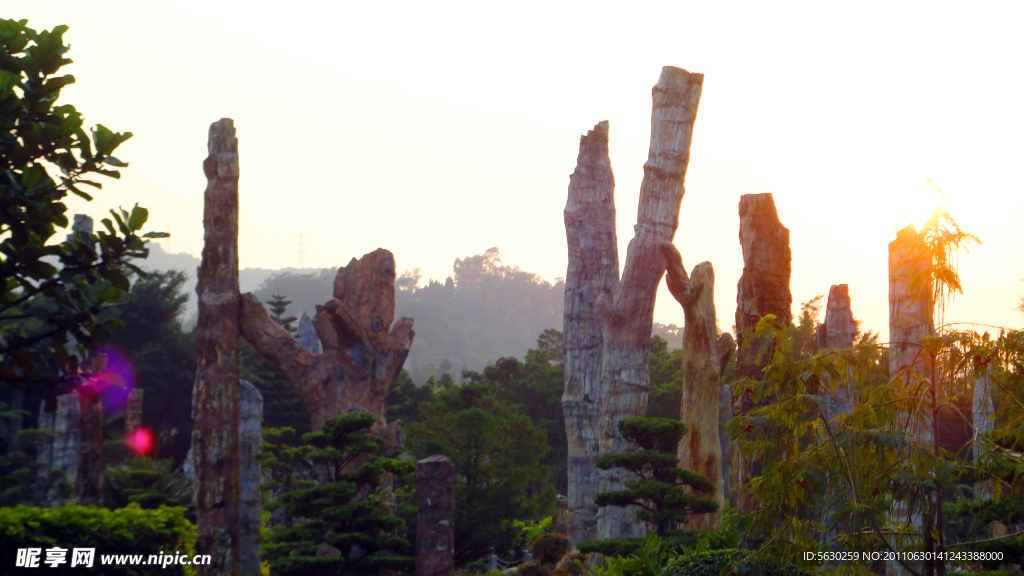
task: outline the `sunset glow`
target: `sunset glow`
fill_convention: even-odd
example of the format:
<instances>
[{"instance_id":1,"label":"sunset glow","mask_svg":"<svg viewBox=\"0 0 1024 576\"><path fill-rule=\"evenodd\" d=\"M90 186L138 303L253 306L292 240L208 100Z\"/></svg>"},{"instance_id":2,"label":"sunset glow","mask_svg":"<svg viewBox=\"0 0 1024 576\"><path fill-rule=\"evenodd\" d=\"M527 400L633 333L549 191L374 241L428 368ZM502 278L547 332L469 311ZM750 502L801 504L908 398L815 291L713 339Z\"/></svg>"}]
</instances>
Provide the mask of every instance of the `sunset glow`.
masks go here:
<instances>
[{"instance_id":1,"label":"sunset glow","mask_svg":"<svg viewBox=\"0 0 1024 576\"><path fill-rule=\"evenodd\" d=\"M928 175L950 196L952 216L986 242L961 261L965 294L949 312L949 319L1019 326L1018 302L1024 267L1015 250L1024 243L1024 177L1018 167L1024 154L1024 77L1014 73L1024 52L1024 6L1005 2L967 7L926 3L782 4L653 3L608 5L332 4L305 2L264 4L240 14L234 3L182 0L171 11L129 2L103 2L104 10L57 0L32 0L14 11L38 30L67 23L76 80L63 94L87 120L136 134L121 149L130 166L91 203L72 203L69 210L103 217L108 208L138 202L150 209L154 226L174 231L163 247L199 256L202 245L203 162L209 125L222 117L234 118L240 144L240 266L278 268L298 265L299 234L303 234L305 267L335 267L382 246L394 252L399 272L420 266L425 279L450 276L454 260L498 246L504 262L552 279L565 276L567 257L562 212L581 134L608 119L621 255L630 241L649 138L652 86L665 64L705 74L676 242L688 268L706 259L715 265L718 314L723 329L731 326L742 263L737 236L739 195L772 192L783 224L791 230L794 308L836 284L848 282L855 315L870 329L887 335L887 244L895 230L929 215L935 202L920 185ZM683 325L683 312L663 288L654 320ZM651 33L654 27L679 29L679 33Z\"/></svg>"}]
</instances>

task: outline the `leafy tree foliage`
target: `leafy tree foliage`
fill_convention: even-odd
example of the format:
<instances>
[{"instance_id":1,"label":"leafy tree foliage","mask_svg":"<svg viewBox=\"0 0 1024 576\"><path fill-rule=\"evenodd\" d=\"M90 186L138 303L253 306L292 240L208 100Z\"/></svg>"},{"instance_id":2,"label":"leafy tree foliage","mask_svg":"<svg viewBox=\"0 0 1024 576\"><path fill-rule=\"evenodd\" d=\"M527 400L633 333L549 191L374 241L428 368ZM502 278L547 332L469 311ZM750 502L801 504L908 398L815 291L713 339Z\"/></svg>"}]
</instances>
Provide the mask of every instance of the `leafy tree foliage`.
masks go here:
<instances>
[{"instance_id":1,"label":"leafy tree foliage","mask_svg":"<svg viewBox=\"0 0 1024 576\"><path fill-rule=\"evenodd\" d=\"M758 407L730 422L730 432L747 455L763 459L762 475L750 482L760 507L743 516L748 539L783 557L822 545L824 533L851 550L900 548L922 550L979 549L953 540L961 536L980 538L980 527L957 533L957 520L946 526L944 513L975 514L981 522L1002 518L1009 522L1019 521L1022 483L1019 476L1022 417L1021 359L1024 355L1019 333L1011 332L996 340L972 333L951 333L924 339L924 354L933 371L901 373L890 379L879 366L886 351L873 343L863 343L849 349L822 351L805 360L794 360L789 335L768 316L759 323L757 332L775 342L775 355L762 383L746 381L756 399L770 393L777 399L770 405ZM987 447L980 468L956 455L960 446L943 444L941 426L937 439L922 443L906 432L911 419L943 422L991 363L1002 407L995 431L980 440ZM859 384L861 402L848 413L829 414L826 400L842 382ZM984 480L999 486L991 499L972 500L973 482ZM908 514L923 518L922 530L898 520ZM960 494L961 504L943 506L943 499ZM923 568L940 572L944 567L937 563ZM907 566L908 573L920 574L919 568Z\"/></svg>"},{"instance_id":2,"label":"leafy tree foliage","mask_svg":"<svg viewBox=\"0 0 1024 576\"><path fill-rule=\"evenodd\" d=\"M97 557L102 554L144 556L179 553L191 559L195 552L195 527L184 516L184 509L169 507L145 510L134 504L127 507L113 510L95 506L64 506L56 508L29 507L20 505L12 508L0 508L0 526L5 527L0 533L0 562L7 566L15 566L17 550L27 548L95 548ZM94 568L85 573L101 573L107 576L137 576L141 574L165 574L171 576L186 576L194 573L189 565L169 564L166 568L150 566L148 571L133 564L107 565L98 570L100 562L98 557L94 559ZM70 562L52 568L40 562L41 569L46 573L62 576L76 576L85 572L81 566L71 567Z\"/></svg>"},{"instance_id":3,"label":"leafy tree foliage","mask_svg":"<svg viewBox=\"0 0 1024 576\"><path fill-rule=\"evenodd\" d=\"M262 551L274 574L291 575L351 574L356 575L389 573L396 570L404 572L413 566L409 540L397 535L405 530L405 522L380 505L377 490L386 471L400 476L411 474L414 468L413 463L377 457L384 440L366 432L375 420L369 413L355 412L328 419L321 432L305 434L302 439L309 445L304 454L321 469L323 481L314 485L300 484L280 497L292 519L300 517L306 520L272 528ZM285 435L272 433L269 448L278 464L286 464L280 459L289 449L284 446ZM316 556L322 542L330 544L340 553L335 556ZM367 490L373 495L369 499L359 496Z\"/></svg>"},{"instance_id":4,"label":"leafy tree foliage","mask_svg":"<svg viewBox=\"0 0 1024 576\"><path fill-rule=\"evenodd\" d=\"M522 414L526 415L535 427L543 431L550 451L541 463L550 473L548 484L552 484L559 493L565 494L567 490L567 440L561 401L564 388L564 367L555 362L551 353L543 348L561 348L561 333L556 330L546 330L538 339L538 350L528 350L524 362L513 358L500 358L481 372L465 372L463 376L468 386L478 387L494 395L497 400L516 406Z\"/></svg>"},{"instance_id":5,"label":"leafy tree foliage","mask_svg":"<svg viewBox=\"0 0 1024 576\"><path fill-rule=\"evenodd\" d=\"M496 548L500 554L510 554L518 533L512 522L518 519L534 519L545 515L553 509L555 495L553 487L540 488L548 474L542 464L548 448L544 432L535 426L516 406L500 400L483 385L469 383L437 391L434 402L421 404L423 421L406 426L407 446L417 460L439 453L448 456L454 464L456 496L455 540L455 561L459 566L480 558Z\"/></svg>"},{"instance_id":6,"label":"leafy tree foliage","mask_svg":"<svg viewBox=\"0 0 1024 576\"><path fill-rule=\"evenodd\" d=\"M133 282L126 302L114 311L124 328L111 334L110 343L126 355L133 367L136 385L143 389L143 425L153 431L157 441L154 457L171 458L178 463L182 462L189 448L192 428L191 415L191 391L194 383L196 366L194 333L185 333L180 320L189 295L182 291L187 279L183 271L149 272Z\"/></svg>"},{"instance_id":7,"label":"leafy tree foliage","mask_svg":"<svg viewBox=\"0 0 1024 576\"><path fill-rule=\"evenodd\" d=\"M422 414L419 407L421 403L433 401L437 382L432 376L425 385L416 386L407 370L402 370L389 396L386 418L389 423L400 420L406 425L423 420ZM447 382L451 382L451 378L448 374Z\"/></svg>"},{"instance_id":8,"label":"leafy tree foliage","mask_svg":"<svg viewBox=\"0 0 1024 576\"><path fill-rule=\"evenodd\" d=\"M715 488L707 477L691 471L678 468L679 459L676 455L679 442L686 433L686 426L677 420L655 418L633 417L622 420L617 427L624 438L642 448L636 452L604 455L598 458L597 467L601 469L624 468L636 477L625 482L627 490L599 493L594 502L599 506L638 506L637 518L654 523L659 536L664 536L674 524L685 524L691 514L702 514L716 511L718 507L714 501L694 493L713 495Z\"/></svg>"},{"instance_id":9,"label":"leafy tree foliage","mask_svg":"<svg viewBox=\"0 0 1024 576\"><path fill-rule=\"evenodd\" d=\"M83 128L83 119L73 106L56 104L62 88L76 81L72 75L57 75L62 67L71 63L63 39L66 25L40 32L27 27L27 20L0 20L0 195L0 344L0 378L22 390L32 385L45 385L50 405L60 389L54 375L58 369L72 379L79 373L78 358L106 340L111 327L120 325L117 319L102 312L119 301L130 286L125 270L137 270L128 260L148 255L142 238L165 237L162 233L140 234L149 213L138 205L131 211L111 211L113 219L102 219L104 229L95 234L80 233L61 243L52 243L58 229L69 226L64 199L70 192L91 201L83 186L102 187L91 176L120 177L117 169L128 165L112 155L132 133L117 133L97 124L90 139ZM54 167L62 173L57 180L48 173ZM68 351L71 342L79 354Z\"/></svg>"},{"instance_id":10,"label":"leafy tree foliage","mask_svg":"<svg viewBox=\"0 0 1024 576\"><path fill-rule=\"evenodd\" d=\"M682 397L683 378L682 363L682 350L670 351L666 340L660 336L654 334L650 340L649 366L650 372L649 399L646 416L651 417L673 419L679 420Z\"/></svg>"}]
</instances>

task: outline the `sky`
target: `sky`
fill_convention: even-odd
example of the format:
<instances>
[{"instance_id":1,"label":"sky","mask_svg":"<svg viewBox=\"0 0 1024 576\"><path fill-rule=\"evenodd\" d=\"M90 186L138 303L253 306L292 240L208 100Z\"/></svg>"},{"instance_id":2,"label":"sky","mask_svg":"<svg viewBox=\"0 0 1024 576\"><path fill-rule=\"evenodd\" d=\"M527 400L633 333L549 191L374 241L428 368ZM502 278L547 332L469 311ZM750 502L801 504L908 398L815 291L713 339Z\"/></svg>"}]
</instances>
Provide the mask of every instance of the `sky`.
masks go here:
<instances>
[{"instance_id":1,"label":"sky","mask_svg":"<svg viewBox=\"0 0 1024 576\"><path fill-rule=\"evenodd\" d=\"M566 274L567 254L562 213L581 135L602 120L610 121L610 154L615 177L620 264L632 232L650 133L651 91L665 64L705 74L675 243L688 269L707 259L716 271L715 299L721 327L732 326L742 258L738 237L738 202L742 194L770 192L791 235L794 309L835 284L849 283L854 315L886 340L888 316L887 244L904 225L926 218L938 199L922 185L929 177L945 191L958 224L984 242L959 258L963 290L946 312L946 321L1020 327L1024 319L1015 309L1024 293L1024 105L1023 4L930 2L770 3L335 2L113 1L7 0L5 14L41 31L65 23L76 84L64 89L60 102L74 104L87 122L135 134L116 154L130 164L119 181L107 181L92 203L70 201L70 210L102 218L110 208L140 204L150 210L152 230L171 231L165 250L201 254L204 162L209 124L227 116L236 122L240 159L240 266L280 269L299 265L301 235L304 267L340 266L381 246L394 252L399 271L419 267L424 278L447 278L454 260L498 246L503 261L553 280ZM661 284L654 320L683 325L683 312Z\"/></svg>"}]
</instances>

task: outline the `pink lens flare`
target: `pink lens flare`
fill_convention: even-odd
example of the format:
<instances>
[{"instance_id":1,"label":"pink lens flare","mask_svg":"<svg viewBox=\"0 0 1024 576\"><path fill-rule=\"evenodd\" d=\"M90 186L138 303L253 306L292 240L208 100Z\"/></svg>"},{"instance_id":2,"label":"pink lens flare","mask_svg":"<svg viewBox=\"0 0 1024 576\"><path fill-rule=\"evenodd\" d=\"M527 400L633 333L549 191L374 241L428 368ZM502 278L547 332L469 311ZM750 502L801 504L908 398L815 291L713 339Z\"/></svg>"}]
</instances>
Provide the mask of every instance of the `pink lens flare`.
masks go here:
<instances>
[{"instance_id":1,"label":"pink lens flare","mask_svg":"<svg viewBox=\"0 0 1024 576\"><path fill-rule=\"evenodd\" d=\"M152 433L147 428L141 427L134 430L127 435L125 439L125 443L129 450L141 456L146 456L151 453L154 447L154 441Z\"/></svg>"},{"instance_id":2,"label":"pink lens flare","mask_svg":"<svg viewBox=\"0 0 1024 576\"><path fill-rule=\"evenodd\" d=\"M90 400L99 394L102 398L105 412L109 415L124 410L128 395L134 386L134 371L130 362L122 352L110 346L104 346L95 351L94 357L102 359L98 362L104 367L97 372L82 379L76 388L83 399Z\"/></svg>"}]
</instances>

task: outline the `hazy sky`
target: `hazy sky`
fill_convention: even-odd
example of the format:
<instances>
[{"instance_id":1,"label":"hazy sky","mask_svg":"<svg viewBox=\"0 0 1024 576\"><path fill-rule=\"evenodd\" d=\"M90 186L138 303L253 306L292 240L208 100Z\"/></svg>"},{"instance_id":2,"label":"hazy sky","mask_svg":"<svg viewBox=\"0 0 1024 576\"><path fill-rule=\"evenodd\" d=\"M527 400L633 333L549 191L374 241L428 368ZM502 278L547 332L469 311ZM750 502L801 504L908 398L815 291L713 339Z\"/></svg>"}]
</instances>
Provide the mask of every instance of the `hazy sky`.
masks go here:
<instances>
[{"instance_id":1,"label":"hazy sky","mask_svg":"<svg viewBox=\"0 0 1024 576\"><path fill-rule=\"evenodd\" d=\"M947 192L959 223L985 242L959 259L965 294L955 300L946 320L1020 327L1023 317L1013 310L1024 291L1024 105L1024 10L1021 3L736 3L364 2L94 1L17 0L6 2L5 17L27 18L36 30L67 23L76 84L65 89L61 101L74 104L88 122L136 134L117 155L132 164L89 203L73 203L72 210L102 217L108 208L139 203L150 209L153 229L171 231L170 251L201 253L204 174L208 125L222 117L234 118L240 143L241 266L274 268L298 265L299 234L305 234L304 266L336 266L381 246L394 251L399 271L419 266L428 279L449 276L453 260L498 246L504 261L552 280L565 274L567 258L562 213L581 135L601 120L610 120L621 259L632 233L650 130L651 90L665 64L706 74L676 240L687 268L709 259L717 271L716 302L723 329L734 323L736 285L742 268L737 207L741 194L772 192L792 241L794 309L833 284L849 283L854 315L887 336L887 246L896 229L931 212L936 197L921 187L928 175ZM662 285L655 320L682 325L683 313Z\"/></svg>"}]
</instances>

